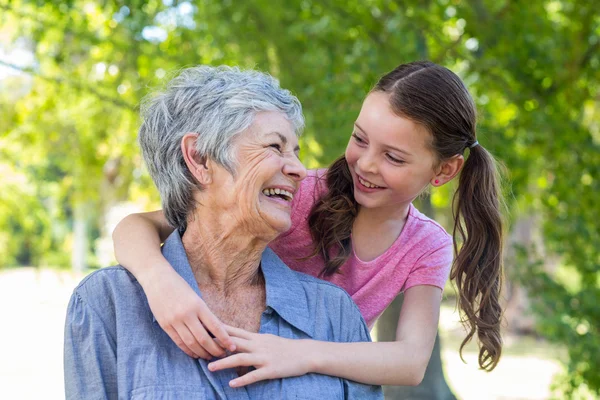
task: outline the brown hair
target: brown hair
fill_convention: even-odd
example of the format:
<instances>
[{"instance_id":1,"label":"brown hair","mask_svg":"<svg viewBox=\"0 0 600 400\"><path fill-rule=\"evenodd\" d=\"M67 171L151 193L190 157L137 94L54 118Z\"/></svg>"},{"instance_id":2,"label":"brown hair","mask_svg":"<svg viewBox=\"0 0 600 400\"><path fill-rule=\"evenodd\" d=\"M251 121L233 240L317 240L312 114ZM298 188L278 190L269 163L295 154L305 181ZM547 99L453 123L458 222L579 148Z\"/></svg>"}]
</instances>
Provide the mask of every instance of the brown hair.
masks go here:
<instances>
[{"instance_id":1,"label":"brown hair","mask_svg":"<svg viewBox=\"0 0 600 400\"><path fill-rule=\"evenodd\" d=\"M479 364L482 369L493 370L500 359L502 344L500 329L502 311L499 302L501 286L502 254L502 222L500 210L500 193L498 175L494 159L480 144L471 148L460 175L458 187L453 200L454 227L453 232L455 257L450 276L457 286L459 307L463 314L462 322L469 331L460 348L461 354L465 345L477 334L479 343ZM422 125L431 135L431 146L440 163L463 152L476 143L476 107L468 91L459 77L448 69L427 61L422 61L401 65L381 78L372 91L388 93L393 113ZM351 229L359 207L354 198L352 180L346 159L342 156L333 163L325 176L329 192L313 206L308 221L316 245L312 256L319 254L325 259L325 266L321 273L326 277L338 272L351 253Z\"/></svg>"}]
</instances>

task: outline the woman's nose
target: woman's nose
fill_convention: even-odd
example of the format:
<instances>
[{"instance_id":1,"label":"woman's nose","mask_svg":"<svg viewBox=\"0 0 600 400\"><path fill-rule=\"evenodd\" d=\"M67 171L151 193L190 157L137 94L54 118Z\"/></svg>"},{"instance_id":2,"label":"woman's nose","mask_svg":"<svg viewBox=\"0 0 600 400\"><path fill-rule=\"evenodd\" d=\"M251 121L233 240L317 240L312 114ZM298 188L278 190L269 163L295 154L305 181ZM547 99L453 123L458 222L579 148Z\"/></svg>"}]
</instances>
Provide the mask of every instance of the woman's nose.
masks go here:
<instances>
[{"instance_id":1,"label":"woman's nose","mask_svg":"<svg viewBox=\"0 0 600 400\"><path fill-rule=\"evenodd\" d=\"M307 175L307 171L305 167L299 159L294 155L290 156L284 166L283 172L287 175L291 177L295 180L300 181L304 179Z\"/></svg>"}]
</instances>

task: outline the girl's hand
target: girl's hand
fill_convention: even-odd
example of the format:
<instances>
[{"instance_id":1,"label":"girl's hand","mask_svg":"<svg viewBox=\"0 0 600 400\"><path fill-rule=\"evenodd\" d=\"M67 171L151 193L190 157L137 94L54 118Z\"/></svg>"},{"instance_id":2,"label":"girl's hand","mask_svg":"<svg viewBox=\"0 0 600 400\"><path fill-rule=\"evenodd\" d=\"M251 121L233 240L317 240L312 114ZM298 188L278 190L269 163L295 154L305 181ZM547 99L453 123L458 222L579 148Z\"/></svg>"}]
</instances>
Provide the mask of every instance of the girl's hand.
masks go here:
<instances>
[{"instance_id":1,"label":"girl's hand","mask_svg":"<svg viewBox=\"0 0 600 400\"><path fill-rule=\"evenodd\" d=\"M225 355L224 348L235 352L235 345L225 329L224 324L211 312L206 304L194 291L181 276L171 270L150 276L145 276L144 290L147 296L151 311L161 327L177 345L181 349L188 355L195 358L202 358L207 360ZM212 333L216 339L211 338L208 331Z\"/></svg>"},{"instance_id":2,"label":"girl's hand","mask_svg":"<svg viewBox=\"0 0 600 400\"><path fill-rule=\"evenodd\" d=\"M309 341L282 338L271 334L261 334L249 332L243 329L232 327L228 325L224 325L237 349L237 353L217 361L212 362L208 366L211 371L240 367L255 367L256 369L229 382L231 387L242 387L259 381L304 375L310 372L310 357L307 347Z\"/></svg>"}]
</instances>

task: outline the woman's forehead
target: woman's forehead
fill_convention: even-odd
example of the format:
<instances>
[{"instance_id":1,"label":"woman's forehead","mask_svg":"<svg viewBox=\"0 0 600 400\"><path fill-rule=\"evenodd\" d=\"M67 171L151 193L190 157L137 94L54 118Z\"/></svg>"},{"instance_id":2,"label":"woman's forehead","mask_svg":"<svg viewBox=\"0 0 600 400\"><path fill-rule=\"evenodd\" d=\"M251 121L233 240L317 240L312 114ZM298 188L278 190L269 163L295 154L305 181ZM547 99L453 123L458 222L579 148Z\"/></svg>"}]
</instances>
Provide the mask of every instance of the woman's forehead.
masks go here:
<instances>
[{"instance_id":1,"label":"woman's forehead","mask_svg":"<svg viewBox=\"0 0 600 400\"><path fill-rule=\"evenodd\" d=\"M248 129L240 135L248 140L253 140L251 139L262 141L272 138L284 142L297 143L297 137L291 122L286 117L284 113L272 111L267 112L261 112L257 113L252 123Z\"/></svg>"}]
</instances>

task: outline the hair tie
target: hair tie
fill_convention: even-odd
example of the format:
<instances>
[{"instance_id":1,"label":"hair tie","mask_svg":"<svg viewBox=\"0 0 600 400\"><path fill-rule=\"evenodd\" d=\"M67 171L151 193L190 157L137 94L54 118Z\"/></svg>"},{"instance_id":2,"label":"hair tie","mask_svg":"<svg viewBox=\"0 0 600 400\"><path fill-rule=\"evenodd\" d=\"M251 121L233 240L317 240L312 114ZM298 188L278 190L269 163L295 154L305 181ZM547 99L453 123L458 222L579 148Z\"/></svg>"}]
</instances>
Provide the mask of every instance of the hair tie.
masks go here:
<instances>
[{"instance_id":1,"label":"hair tie","mask_svg":"<svg viewBox=\"0 0 600 400\"><path fill-rule=\"evenodd\" d=\"M471 148L471 149L479 145L479 142L476 140L473 144L468 147Z\"/></svg>"}]
</instances>

